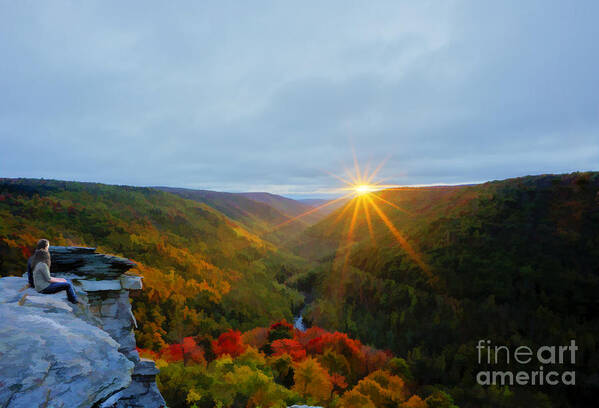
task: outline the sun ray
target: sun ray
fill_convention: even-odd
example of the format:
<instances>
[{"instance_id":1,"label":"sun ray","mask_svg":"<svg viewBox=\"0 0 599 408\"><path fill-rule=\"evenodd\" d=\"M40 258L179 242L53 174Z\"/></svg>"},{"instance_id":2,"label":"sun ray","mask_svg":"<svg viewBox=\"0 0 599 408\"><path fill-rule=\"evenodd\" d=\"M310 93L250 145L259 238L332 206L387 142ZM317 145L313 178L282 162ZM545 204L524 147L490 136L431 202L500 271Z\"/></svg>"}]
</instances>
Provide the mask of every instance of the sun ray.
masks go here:
<instances>
[{"instance_id":1,"label":"sun ray","mask_svg":"<svg viewBox=\"0 0 599 408\"><path fill-rule=\"evenodd\" d=\"M369 174L370 172L370 162L368 162L364 168L362 174L363 175L363 179L367 182L372 181L372 179Z\"/></svg>"},{"instance_id":2,"label":"sun ray","mask_svg":"<svg viewBox=\"0 0 599 408\"><path fill-rule=\"evenodd\" d=\"M382 186L384 185L383 183L389 179L387 178L383 178L385 179L379 179L379 180L375 182L371 181L368 182L370 183L378 186Z\"/></svg>"},{"instance_id":3,"label":"sun ray","mask_svg":"<svg viewBox=\"0 0 599 408\"><path fill-rule=\"evenodd\" d=\"M395 237L400 245L408 254L420 267L425 273L429 279L432 279L432 276L427 265L424 262L421 257L416 251L403 236L401 233L393 224L384 213L378 206L369 196L365 196L379 217L385 224L390 231Z\"/></svg>"},{"instance_id":4,"label":"sun ray","mask_svg":"<svg viewBox=\"0 0 599 408\"><path fill-rule=\"evenodd\" d=\"M363 206L364 207L364 211L366 218L367 223L370 237L373 244L376 244L376 240L372 223L369 207L368 207L365 202Z\"/></svg>"},{"instance_id":5,"label":"sun ray","mask_svg":"<svg viewBox=\"0 0 599 408\"><path fill-rule=\"evenodd\" d=\"M352 216L347 235L346 244L347 247L343 267L344 272L351 253L351 246L353 243L353 236L356 223L357 217L362 199L362 197L355 198L356 202Z\"/></svg>"},{"instance_id":6,"label":"sun ray","mask_svg":"<svg viewBox=\"0 0 599 408\"><path fill-rule=\"evenodd\" d=\"M348 210L350 207L351 209L352 204L355 204L355 199L352 199L346 204L333 222L333 226L337 224L343 217Z\"/></svg>"},{"instance_id":7,"label":"sun ray","mask_svg":"<svg viewBox=\"0 0 599 408\"><path fill-rule=\"evenodd\" d=\"M349 227L351 223L351 219L348 217L342 217L338 216L335 221L337 224L340 220L344 221L340 227L341 235L339 238L332 263L334 273L341 274L336 278L340 280L343 275L342 267L340 267L344 252L346 250L348 239L348 235ZM347 203L344 207L342 213L346 213L351 208L355 208L357 201L354 199ZM330 296L333 297L341 296L341 289L337 286L331 289Z\"/></svg>"},{"instance_id":8,"label":"sun ray","mask_svg":"<svg viewBox=\"0 0 599 408\"><path fill-rule=\"evenodd\" d=\"M350 209L352 209L351 213L352 217L338 217L338 220L343 220L345 221L342 228L342 237L340 240L340 244L338 248L338 252L337 257L340 258L342 251L347 247L350 237L350 233L353 215L356 211L358 203L358 199L352 199L350 203L346 207L342 213L348 213Z\"/></svg>"},{"instance_id":9,"label":"sun ray","mask_svg":"<svg viewBox=\"0 0 599 408\"><path fill-rule=\"evenodd\" d=\"M353 159L356 173L356 180L360 183L363 179L361 175L361 173L359 165L357 158L356 152L354 147L352 146Z\"/></svg>"},{"instance_id":10,"label":"sun ray","mask_svg":"<svg viewBox=\"0 0 599 408\"><path fill-rule=\"evenodd\" d=\"M349 181L342 177L330 172L326 171L327 174L339 180L349 186L353 185L353 182L351 181Z\"/></svg>"},{"instance_id":11,"label":"sun ray","mask_svg":"<svg viewBox=\"0 0 599 408\"><path fill-rule=\"evenodd\" d=\"M362 199L360 196L351 201L354 202L353 211L345 237L345 239L340 240L339 246L336 252L334 263L339 269L337 269L340 274L339 279L339 285L337 286L336 295L339 298L343 297L343 283L345 279L349 262L349 258L351 254L351 249L354 242L353 238L357 217ZM339 265L342 257L343 261L340 268Z\"/></svg>"},{"instance_id":12,"label":"sun ray","mask_svg":"<svg viewBox=\"0 0 599 408\"><path fill-rule=\"evenodd\" d=\"M384 199L378 195L375 194L371 195L371 196L393 207L400 211L401 211L409 215L412 215L409 211L404 209L389 201Z\"/></svg>"},{"instance_id":13,"label":"sun ray","mask_svg":"<svg viewBox=\"0 0 599 408\"><path fill-rule=\"evenodd\" d=\"M383 167L388 160L389 160L389 156L387 156L375 169L369 176L366 180L366 182L370 183L376 176Z\"/></svg>"},{"instance_id":14,"label":"sun ray","mask_svg":"<svg viewBox=\"0 0 599 408\"><path fill-rule=\"evenodd\" d=\"M375 201L379 201L411 216L411 212L384 198L374 192L387 189L402 190L402 186L382 183L386 180L374 180L388 159L388 156L371 171L369 163L362 169L360 168L355 151L352 147L354 167L353 173L346 168L344 172L346 177L327 172L331 176L343 183L346 187L342 187L338 191L346 190L350 192L338 198L327 202L306 212L290 218L274 227L275 230L331 205L352 197L337 213L333 222L329 224L331 230L343 219L347 220L335 255L334 265L341 269L341 280L343 278L350 259L352 246L355 241L356 228L361 208L363 212L371 242L376 244L376 238L373 223L373 217L370 210L373 209L375 213L395 238L399 244L423 271L431 278L429 270L422 258L406 239ZM351 218L347 219L346 214L351 210Z\"/></svg>"},{"instance_id":15,"label":"sun ray","mask_svg":"<svg viewBox=\"0 0 599 408\"><path fill-rule=\"evenodd\" d=\"M313 208L303 213L293 217L277 225L273 229L273 231L278 229L285 225L286 225L303 217L313 213L342 200L343 200L352 196L352 193L348 193L348 194L333 200L327 202L319 206Z\"/></svg>"},{"instance_id":16,"label":"sun ray","mask_svg":"<svg viewBox=\"0 0 599 408\"><path fill-rule=\"evenodd\" d=\"M356 200L356 205L355 205L348 233L348 241L353 241L353 234L355 226L360 205L362 201L362 197L358 197L354 200Z\"/></svg>"},{"instance_id":17,"label":"sun ray","mask_svg":"<svg viewBox=\"0 0 599 408\"><path fill-rule=\"evenodd\" d=\"M347 178L351 180L351 185L354 185L359 183L361 181L355 177L355 176L349 169L345 168L344 171L345 174Z\"/></svg>"}]
</instances>

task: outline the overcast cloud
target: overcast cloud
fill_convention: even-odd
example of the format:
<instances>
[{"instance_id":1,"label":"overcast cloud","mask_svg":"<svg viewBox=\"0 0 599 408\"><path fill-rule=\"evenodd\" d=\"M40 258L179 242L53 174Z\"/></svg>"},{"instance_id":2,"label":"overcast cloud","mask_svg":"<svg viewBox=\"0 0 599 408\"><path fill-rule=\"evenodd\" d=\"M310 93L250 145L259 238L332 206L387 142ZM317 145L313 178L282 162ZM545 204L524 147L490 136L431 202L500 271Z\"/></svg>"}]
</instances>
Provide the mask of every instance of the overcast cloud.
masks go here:
<instances>
[{"instance_id":1,"label":"overcast cloud","mask_svg":"<svg viewBox=\"0 0 599 408\"><path fill-rule=\"evenodd\" d=\"M352 164L352 144L360 162L376 164L389 157L380 175L392 184L468 183L531 174L599 170L599 1L496 1L340 2L118 2L0 1L0 177L38 177L135 185L162 185L233 191L263 190L290 195L328 190L339 185L327 172L340 173Z\"/></svg>"}]
</instances>

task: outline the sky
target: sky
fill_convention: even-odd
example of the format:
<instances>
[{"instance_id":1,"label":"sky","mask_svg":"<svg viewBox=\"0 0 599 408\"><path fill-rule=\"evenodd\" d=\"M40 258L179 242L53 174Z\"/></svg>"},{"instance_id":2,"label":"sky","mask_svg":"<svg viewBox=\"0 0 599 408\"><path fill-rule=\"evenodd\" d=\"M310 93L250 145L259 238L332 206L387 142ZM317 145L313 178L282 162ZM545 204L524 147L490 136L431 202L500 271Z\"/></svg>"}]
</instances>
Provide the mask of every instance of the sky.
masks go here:
<instances>
[{"instance_id":1,"label":"sky","mask_svg":"<svg viewBox=\"0 0 599 408\"><path fill-rule=\"evenodd\" d=\"M599 170L599 1L379 1L228 2L0 1L0 176L86 181L143 186L168 186L227 191L267 191L294 197L325 197L341 185L335 176L353 168L353 151L361 167L384 165L378 176L387 184L412 185L471 183L533 174Z\"/></svg>"}]
</instances>

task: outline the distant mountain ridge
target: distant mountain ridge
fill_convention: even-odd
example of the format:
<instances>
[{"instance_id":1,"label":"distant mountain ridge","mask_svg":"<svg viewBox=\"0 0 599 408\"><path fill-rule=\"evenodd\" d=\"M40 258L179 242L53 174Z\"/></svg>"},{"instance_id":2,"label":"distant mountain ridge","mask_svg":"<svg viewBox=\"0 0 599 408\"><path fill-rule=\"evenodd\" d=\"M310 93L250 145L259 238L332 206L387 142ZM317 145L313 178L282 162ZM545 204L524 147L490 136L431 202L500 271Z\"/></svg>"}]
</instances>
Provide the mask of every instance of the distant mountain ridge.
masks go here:
<instances>
[{"instance_id":1,"label":"distant mountain ridge","mask_svg":"<svg viewBox=\"0 0 599 408\"><path fill-rule=\"evenodd\" d=\"M307 227L316 223L326 217L329 212L325 211L315 211L313 206L283 196L262 192L234 193L160 186L153 188L188 199L203 203L219 211L261 237L267 240L277 243L291 235L295 235Z\"/></svg>"},{"instance_id":2,"label":"distant mountain ridge","mask_svg":"<svg viewBox=\"0 0 599 408\"><path fill-rule=\"evenodd\" d=\"M173 194L177 195L183 198L203 203L216 209L230 218L252 228L256 228L261 233L267 232L272 226L286 221L289 219L275 208L264 203L247 198L242 195L234 193L212 191L208 190L196 190L183 188L163 187L153 187L156 189Z\"/></svg>"},{"instance_id":3,"label":"distant mountain ridge","mask_svg":"<svg viewBox=\"0 0 599 408\"><path fill-rule=\"evenodd\" d=\"M320 210L314 211L315 205L297 200L270 193L262 192L248 192L244 193L237 193L255 201L261 202L269 205L288 217L296 217L301 216L298 221L311 225L325 218L329 212Z\"/></svg>"},{"instance_id":4,"label":"distant mountain ridge","mask_svg":"<svg viewBox=\"0 0 599 408\"><path fill-rule=\"evenodd\" d=\"M319 207L319 214L321 214L323 218L322 219L326 218L329 214L342 207L351 199L349 198L341 200L335 201L335 198L331 199L321 199L315 198L313 199L298 199L299 202L309 205L313 207Z\"/></svg>"}]
</instances>

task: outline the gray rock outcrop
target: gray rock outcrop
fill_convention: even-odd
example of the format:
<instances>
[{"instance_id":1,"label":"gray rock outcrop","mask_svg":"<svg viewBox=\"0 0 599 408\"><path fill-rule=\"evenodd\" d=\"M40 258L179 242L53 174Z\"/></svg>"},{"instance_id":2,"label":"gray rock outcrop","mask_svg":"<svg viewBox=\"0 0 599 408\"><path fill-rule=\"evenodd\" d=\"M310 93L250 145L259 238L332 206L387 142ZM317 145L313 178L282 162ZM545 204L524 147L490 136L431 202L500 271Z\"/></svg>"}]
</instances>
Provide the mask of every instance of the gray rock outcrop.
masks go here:
<instances>
[{"instance_id":1,"label":"gray rock outcrop","mask_svg":"<svg viewBox=\"0 0 599 408\"><path fill-rule=\"evenodd\" d=\"M0 378L0 407L47 407L158 408L166 405L155 383L155 377L158 372L153 361L139 358L137 351L133 329L136 325L129 300L129 290L142 289L141 277L124 274L136 264L127 259L96 253L94 248L64 247L51 247L52 262L51 275L70 279L83 305L73 305L67 302L65 292L52 295L40 294L28 287L26 279L14 277L0 279Z\"/></svg>"},{"instance_id":2,"label":"gray rock outcrop","mask_svg":"<svg viewBox=\"0 0 599 408\"><path fill-rule=\"evenodd\" d=\"M25 281L21 278L2 278L0 282L0 316L0 405L4 407L24 408L37 407L90 407L97 402L130 385L134 364L118 351L119 344L103 330L84 321L73 313L71 307L57 295L28 295L25 302L19 303L19 289L23 287ZM8 298L5 294L17 294Z\"/></svg>"}]
</instances>

